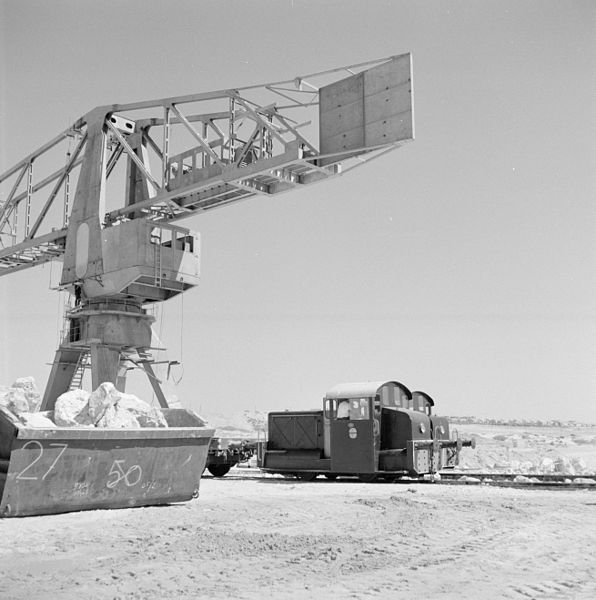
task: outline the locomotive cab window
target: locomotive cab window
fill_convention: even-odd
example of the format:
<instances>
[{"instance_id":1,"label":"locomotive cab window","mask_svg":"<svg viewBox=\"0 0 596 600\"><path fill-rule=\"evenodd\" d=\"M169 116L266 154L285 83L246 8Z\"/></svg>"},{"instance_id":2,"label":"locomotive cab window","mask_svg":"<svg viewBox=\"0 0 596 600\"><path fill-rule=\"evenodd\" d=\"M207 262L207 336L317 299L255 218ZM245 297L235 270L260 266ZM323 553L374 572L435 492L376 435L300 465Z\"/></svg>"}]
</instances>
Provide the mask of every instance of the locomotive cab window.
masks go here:
<instances>
[{"instance_id":1,"label":"locomotive cab window","mask_svg":"<svg viewBox=\"0 0 596 600\"><path fill-rule=\"evenodd\" d=\"M370 418L370 404L368 398L361 398L341 399L336 400L335 399L331 405L326 404L325 408L326 414L330 416L334 414L335 418L339 420L366 420Z\"/></svg>"},{"instance_id":2,"label":"locomotive cab window","mask_svg":"<svg viewBox=\"0 0 596 600\"><path fill-rule=\"evenodd\" d=\"M351 399L349 405L349 416L350 420L368 420L370 416L369 398L358 398L356 399Z\"/></svg>"},{"instance_id":3,"label":"locomotive cab window","mask_svg":"<svg viewBox=\"0 0 596 600\"><path fill-rule=\"evenodd\" d=\"M337 401L336 414L336 419L347 419L351 418L350 415L350 401L346 399L341 399Z\"/></svg>"},{"instance_id":4,"label":"locomotive cab window","mask_svg":"<svg viewBox=\"0 0 596 600\"><path fill-rule=\"evenodd\" d=\"M388 407L395 408L399 408L400 406L398 399L394 397L393 398L389 397L383 397L381 401L383 406Z\"/></svg>"}]
</instances>

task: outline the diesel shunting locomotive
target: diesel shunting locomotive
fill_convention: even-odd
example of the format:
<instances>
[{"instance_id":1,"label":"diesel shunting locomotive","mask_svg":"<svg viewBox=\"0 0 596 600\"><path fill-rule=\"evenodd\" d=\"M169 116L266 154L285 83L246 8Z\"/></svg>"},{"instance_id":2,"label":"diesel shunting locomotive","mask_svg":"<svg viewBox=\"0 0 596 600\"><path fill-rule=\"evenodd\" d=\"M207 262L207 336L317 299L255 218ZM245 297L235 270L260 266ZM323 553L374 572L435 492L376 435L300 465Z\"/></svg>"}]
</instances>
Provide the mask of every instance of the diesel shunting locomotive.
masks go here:
<instances>
[{"instance_id":1,"label":"diesel shunting locomotive","mask_svg":"<svg viewBox=\"0 0 596 600\"><path fill-rule=\"evenodd\" d=\"M433 400L428 394L418 391L413 393L404 385L395 381L338 384L325 395L323 410L273 412L268 414L268 440L259 446L258 465L263 471L291 476L304 480L311 480L322 474L330 480L342 476L357 476L361 481L370 482L378 479L393 481L402 477L422 477L457 465L461 447L474 447L474 440L452 439L447 418L432 415Z\"/></svg>"}]
</instances>

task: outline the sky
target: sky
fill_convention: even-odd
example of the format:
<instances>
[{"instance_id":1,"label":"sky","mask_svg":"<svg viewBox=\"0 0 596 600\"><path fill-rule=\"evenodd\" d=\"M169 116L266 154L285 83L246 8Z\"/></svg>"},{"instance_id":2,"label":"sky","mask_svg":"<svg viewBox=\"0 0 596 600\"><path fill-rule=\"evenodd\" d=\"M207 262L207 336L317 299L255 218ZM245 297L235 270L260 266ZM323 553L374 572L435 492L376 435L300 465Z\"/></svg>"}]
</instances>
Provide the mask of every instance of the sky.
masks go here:
<instances>
[{"instance_id":1,"label":"sky","mask_svg":"<svg viewBox=\"0 0 596 600\"><path fill-rule=\"evenodd\" d=\"M184 404L204 414L320 408L326 391L340 382L394 379L433 396L439 414L504 418L596 421L596 178L596 3L590 1L424 0L420 1L290 0L68 1L0 0L0 172L4 171L94 107L255 84L408 52L413 55L416 140L339 178L269 199L259 197L179 223L202 234L202 276L200 286L165 303L157 325L170 359L183 362L164 387ZM31 374L43 390L62 326L61 295L50 288L59 280L60 262L0 277L0 385ZM143 397L145 383L132 379L127 390Z\"/></svg>"}]
</instances>

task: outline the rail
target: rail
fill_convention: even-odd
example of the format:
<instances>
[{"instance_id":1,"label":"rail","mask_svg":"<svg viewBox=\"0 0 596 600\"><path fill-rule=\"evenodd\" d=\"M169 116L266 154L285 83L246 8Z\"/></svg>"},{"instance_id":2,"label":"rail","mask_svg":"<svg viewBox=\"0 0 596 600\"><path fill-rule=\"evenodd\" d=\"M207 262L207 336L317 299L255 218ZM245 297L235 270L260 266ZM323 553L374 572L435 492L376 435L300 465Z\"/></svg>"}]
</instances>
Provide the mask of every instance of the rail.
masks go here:
<instances>
[{"instance_id":1,"label":"rail","mask_svg":"<svg viewBox=\"0 0 596 600\"><path fill-rule=\"evenodd\" d=\"M390 482L378 480L373 483L380 485L396 485L400 484L417 485L429 484L438 485L479 485L527 489L572 490L582 489L596 491L596 474L573 475L557 474L530 474L526 475L518 474L490 473L440 472L440 478L426 478L418 479L407 477L403 477ZM271 473L264 473L257 468L249 465L238 465L230 470L224 479L235 480L252 480L282 483L288 480L287 476ZM362 483L357 477L339 476L333 480L322 477L316 477L309 482L319 484L345 483L352 484ZM292 483L307 483L307 482L292 478Z\"/></svg>"}]
</instances>

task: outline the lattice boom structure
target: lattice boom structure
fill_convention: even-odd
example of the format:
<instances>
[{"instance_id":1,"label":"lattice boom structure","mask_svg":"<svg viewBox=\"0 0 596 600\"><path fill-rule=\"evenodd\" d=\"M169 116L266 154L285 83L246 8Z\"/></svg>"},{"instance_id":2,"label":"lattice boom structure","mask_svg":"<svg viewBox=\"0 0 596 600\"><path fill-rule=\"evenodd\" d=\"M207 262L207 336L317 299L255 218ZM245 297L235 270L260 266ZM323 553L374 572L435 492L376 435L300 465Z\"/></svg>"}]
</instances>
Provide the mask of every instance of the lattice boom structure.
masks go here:
<instances>
[{"instance_id":1,"label":"lattice boom structure","mask_svg":"<svg viewBox=\"0 0 596 600\"><path fill-rule=\"evenodd\" d=\"M167 406L151 365L151 317L146 310L146 304L163 301L198 284L200 259L199 235L172 222L258 195L272 196L339 175L413 139L412 77L409 53L269 84L96 108L0 176L0 276L60 257L63 261L60 285L75 295L75 307L67 312L68 327L55 358L42 406L49 411L59 394L80 383L80 370L90 362L94 387L109 380L124 392L126 371L132 363L145 369L162 406Z\"/></svg>"}]
</instances>

